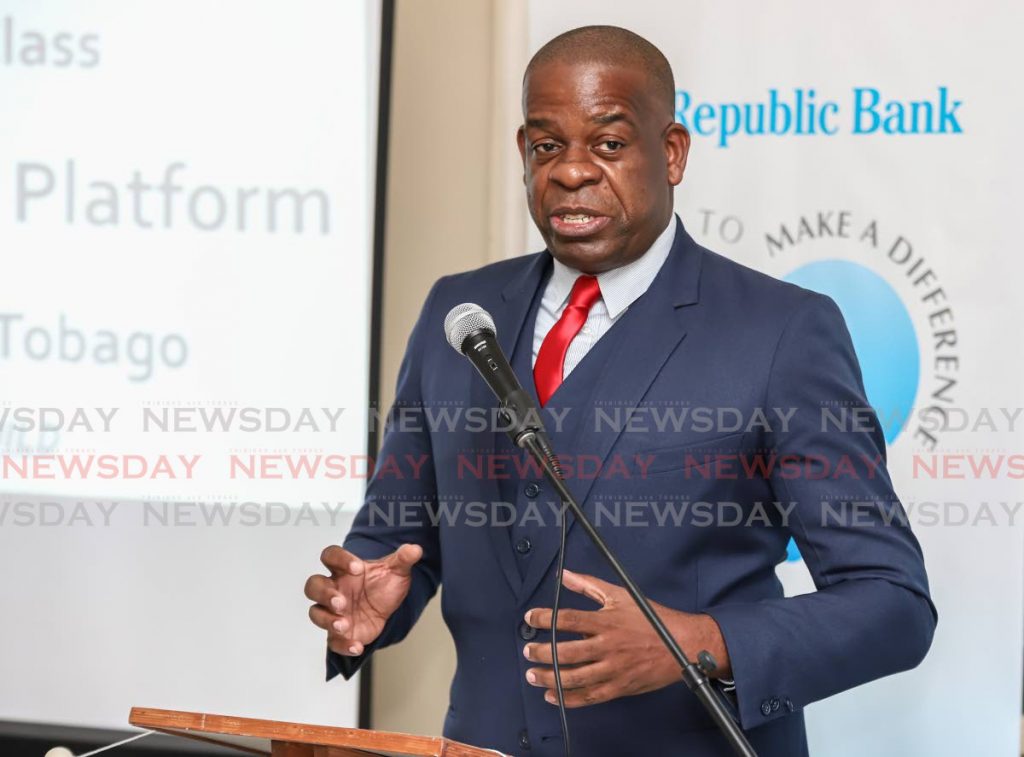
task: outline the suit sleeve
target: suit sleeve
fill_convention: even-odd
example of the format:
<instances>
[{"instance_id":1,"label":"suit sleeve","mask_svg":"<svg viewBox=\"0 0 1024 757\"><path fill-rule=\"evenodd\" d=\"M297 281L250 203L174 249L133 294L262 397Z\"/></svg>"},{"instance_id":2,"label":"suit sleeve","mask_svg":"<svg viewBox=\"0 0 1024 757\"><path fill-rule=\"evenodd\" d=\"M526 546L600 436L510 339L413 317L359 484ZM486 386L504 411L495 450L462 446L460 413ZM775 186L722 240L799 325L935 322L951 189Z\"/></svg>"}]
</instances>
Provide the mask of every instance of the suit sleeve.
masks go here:
<instances>
[{"instance_id":1,"label":"suit sleeve","mask_svg":"<svg viewBox=\"0 0 1024 757\"><path fill-rule=\"evenodd\" d=\"M380 635L359 657L347 657L327 650L327 680L341 673L348 680L374 651L400 641L406 636L439 586L441 579L440 548L435 518L430 516L438 501L430 435L423 418L421 375L425 345L436 330L438 339L442 338L439 326L431 318L431 311L440 280L431 290L409 340L398 374L395 401L389 413L381 449L376 460L375 470L368 483L364 502L342 546L363 559L377 559L392 552L405 543L419 544L423 549L423 558L413 567L409 595L387 622ZM395 466L401 469L401 475L396 475Z\"/></svg>"},{"instance_id":2,"label":"suit sleeve","mask_svg":"<svg viewBox=\"0 0 1024 757\"><path fill-rule=\"evenodd\" d=\"M771 453L799 460L808 475L784 476L776 466L770 482L776 499L795 505L787 523L818 591L795 597L725 604L707 610L721 628L732 666L741 725L747 729L766 723L815 701L875 679L915 667L923 659L931 643L938 616L930 598L923 557L885 467L885 441L876 417L867 404L859 366L843 317L832 299L810 293L795 310L780 338L772 364L764 407L797 409L787 429L774 429L768 440ZM860 408L871 420L852 430L822 424L822 408ZM879 461L873 474L815 477L814 471L842 459Z\"/></svg>"}]
</instances>

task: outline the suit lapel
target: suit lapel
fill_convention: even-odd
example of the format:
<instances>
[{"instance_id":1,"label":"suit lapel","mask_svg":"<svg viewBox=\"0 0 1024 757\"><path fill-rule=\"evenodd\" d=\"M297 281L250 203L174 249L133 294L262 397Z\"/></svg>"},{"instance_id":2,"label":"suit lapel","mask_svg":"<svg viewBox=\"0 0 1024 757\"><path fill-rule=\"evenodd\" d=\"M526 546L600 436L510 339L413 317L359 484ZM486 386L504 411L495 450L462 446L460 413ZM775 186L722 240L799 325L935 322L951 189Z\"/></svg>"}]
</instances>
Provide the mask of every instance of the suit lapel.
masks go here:
<instances>
[{"instance_id":1,"label":"suit lapel","mask_svg":"<svg viewBox=\"0 0 1024 757\"><path fill-rule=\"evenodd\" d=\"M698 302L702 251L678 222L672 251L647 292L636 301L584 359L580 366L608 339L615 353L601 352L606 361L588 392L583 381L570 384L576 372L570 375L564 387L568 392L560 398L566 402L571 391L576 422L553 442L556 453L572 457L579 455L605 462L621 433L621 429L597 428L593 420L594 400L610 401L625 414L640 403L666 362L684 340L693 312L689 306ZM529 598L536 590L557 554L560 541L560 530L557 524L548 522L537 533L535 557L523 582L521 599ZM595 477L577 478L568 481L567 486L586 511L586 501L595 481ZM569 529L573 528L574 520L570 518Z\"/></svg>"}]
</instances>

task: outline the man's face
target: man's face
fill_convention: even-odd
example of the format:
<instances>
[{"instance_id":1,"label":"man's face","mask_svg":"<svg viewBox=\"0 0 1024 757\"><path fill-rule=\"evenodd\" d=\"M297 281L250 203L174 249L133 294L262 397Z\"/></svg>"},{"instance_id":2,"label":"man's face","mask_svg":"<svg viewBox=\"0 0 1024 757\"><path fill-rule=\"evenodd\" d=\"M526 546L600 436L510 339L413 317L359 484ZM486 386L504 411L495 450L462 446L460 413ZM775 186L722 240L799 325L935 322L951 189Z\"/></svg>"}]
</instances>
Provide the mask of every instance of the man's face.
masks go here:
<instances>
[{"instance_id":1,"label":"man's face","mask_svg":"<svg viewBox=\"0 0 1024 757\"><path fill-rule=\"evenodd\" d=\"M535 68L524 83L523 99L525 122L517 134L531 215L552 254L561 262L582 272L596 274L630 263L644 254L668 223L672 214L672 187L682 181L690 135L650 96L651 84L641 69L596 63L551 63Z\"/></svg>"}]
</instances>

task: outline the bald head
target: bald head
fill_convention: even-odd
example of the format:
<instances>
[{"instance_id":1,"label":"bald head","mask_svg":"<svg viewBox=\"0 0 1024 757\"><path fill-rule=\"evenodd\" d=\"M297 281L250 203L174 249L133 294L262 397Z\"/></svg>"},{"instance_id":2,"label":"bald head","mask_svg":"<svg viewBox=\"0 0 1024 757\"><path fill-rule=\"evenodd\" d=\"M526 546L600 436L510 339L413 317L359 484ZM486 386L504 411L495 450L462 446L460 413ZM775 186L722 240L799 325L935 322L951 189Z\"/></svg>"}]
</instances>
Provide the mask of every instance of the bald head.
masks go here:
<instances>
[{"instance_id":1,"label":"bald head","mask_svg":"<svg viewBox=\"0 0 1024 757\"><path fill-rule=\"evenodd\" d=\"M594 63L602 65L636 69L643 73L649 85L648 95L658 110L674 119L675 105L675 88L672 70L668 60L658 48L642 37L621 27L596 25L577 28L566 32L552 39L539 49L529 62L524 75L524 85L533 72L545 65L555 63L563 64Z\"/></svg>"}]
</instances>

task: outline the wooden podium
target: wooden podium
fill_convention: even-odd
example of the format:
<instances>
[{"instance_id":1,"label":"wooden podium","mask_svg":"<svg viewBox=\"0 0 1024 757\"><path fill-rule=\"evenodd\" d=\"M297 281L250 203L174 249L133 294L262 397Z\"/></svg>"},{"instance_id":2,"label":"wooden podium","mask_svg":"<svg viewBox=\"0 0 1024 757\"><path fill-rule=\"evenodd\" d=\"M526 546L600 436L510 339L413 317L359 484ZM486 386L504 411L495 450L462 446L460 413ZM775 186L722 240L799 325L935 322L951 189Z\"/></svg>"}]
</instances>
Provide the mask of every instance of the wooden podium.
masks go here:
<instances>
[{"instance_id":1,"label":"wooden podium","mask_svg":"<svg viewBox=\"0 0 1024 757\"><path fill-rule=\"evenodd\" d=\"M140 728L212 743L252 754L280 757L368 757L374 755L394 757L504 757L500 752L470 746L442 738L420 736L389 732L333 727L136 707L129 715L129 723Z\"/></svg>"}]
</instances>

